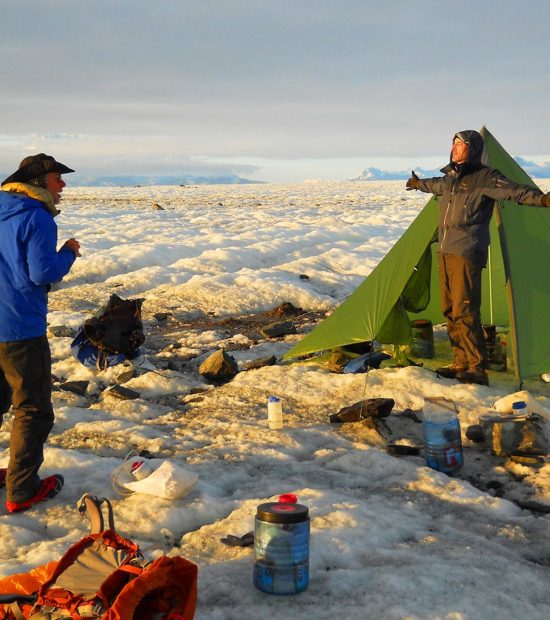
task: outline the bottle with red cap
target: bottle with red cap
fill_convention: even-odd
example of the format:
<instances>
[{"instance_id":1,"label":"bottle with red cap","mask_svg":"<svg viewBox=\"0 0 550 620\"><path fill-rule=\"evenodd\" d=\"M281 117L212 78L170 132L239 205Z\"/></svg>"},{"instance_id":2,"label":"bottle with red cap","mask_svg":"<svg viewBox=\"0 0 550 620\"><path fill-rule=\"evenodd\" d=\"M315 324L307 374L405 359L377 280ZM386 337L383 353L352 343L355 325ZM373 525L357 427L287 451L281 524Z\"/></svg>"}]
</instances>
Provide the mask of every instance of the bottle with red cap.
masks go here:
<instances>
[{"instance_id":1,"label":"bottle with red cap","mask_svg":"<svg viewBox=\"0 0 550 620\"><path fill-rule=\"evenodd\" d=\"M133 462L131 466L131 474L135 481L141 480L149 476L153 471L152 467L145 459L141 459Z\"/></svg>"},{"instance_id":2,"label":"bottle with red cap","mask_svg":"<svg viewBox=\"0 0 550 620\"><path fill-rule=\"evenodd\" d=\"M264 592L276 594L292 594L301 592L307 588L309 580L309 548L310 526L309 511L307 507L297 503L297 497L293 494L284 494L279 497L279 501L264 503L258 506L255 521L255 539L253 582L258 589Z\"/></svg>"}]
</instances>

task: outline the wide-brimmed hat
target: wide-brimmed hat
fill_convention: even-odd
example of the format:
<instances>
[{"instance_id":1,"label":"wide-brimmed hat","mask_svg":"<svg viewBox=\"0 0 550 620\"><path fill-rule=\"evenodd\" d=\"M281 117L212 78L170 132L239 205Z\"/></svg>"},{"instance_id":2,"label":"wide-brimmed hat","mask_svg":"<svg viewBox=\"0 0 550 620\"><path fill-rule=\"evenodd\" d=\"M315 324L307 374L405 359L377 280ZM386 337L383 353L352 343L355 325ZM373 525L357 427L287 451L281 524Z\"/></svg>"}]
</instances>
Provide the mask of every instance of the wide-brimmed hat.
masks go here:
<instances>
[{"instance_id":1,"label":"wide-brimmed hat","mask_svg":"<svg viewBox=\"0 0 550 620\"><path fill-rule=\"evenodd\" d=\"M23 159L20 164L18 170L4 180L1 185L18 182L24 183L42 175L54 172L62 174L76 172L62 163L56 161L53 156L50 156L43 153L40 153L35 155L29 156Z\"/></svg>"}]
</instances>

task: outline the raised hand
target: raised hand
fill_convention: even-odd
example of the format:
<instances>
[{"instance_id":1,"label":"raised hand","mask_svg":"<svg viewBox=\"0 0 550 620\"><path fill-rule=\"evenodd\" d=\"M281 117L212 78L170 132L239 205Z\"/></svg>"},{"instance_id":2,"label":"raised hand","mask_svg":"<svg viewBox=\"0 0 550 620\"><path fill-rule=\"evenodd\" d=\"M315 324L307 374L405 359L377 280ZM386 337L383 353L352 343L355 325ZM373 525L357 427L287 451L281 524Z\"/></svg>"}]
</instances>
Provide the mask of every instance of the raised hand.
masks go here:
<instances>
[{"instance_id":1,"label":"raised hand","mask_svg":"<svg viewBox=\"0 0 550 620\"><path fill-rule=\"evenodd\" d=\"M406 191L415 190L418 188L419 178L415 173L414 171L415 170L411 171L411 177L407 180L406 187Z\"/></svg>"}]
</instances>

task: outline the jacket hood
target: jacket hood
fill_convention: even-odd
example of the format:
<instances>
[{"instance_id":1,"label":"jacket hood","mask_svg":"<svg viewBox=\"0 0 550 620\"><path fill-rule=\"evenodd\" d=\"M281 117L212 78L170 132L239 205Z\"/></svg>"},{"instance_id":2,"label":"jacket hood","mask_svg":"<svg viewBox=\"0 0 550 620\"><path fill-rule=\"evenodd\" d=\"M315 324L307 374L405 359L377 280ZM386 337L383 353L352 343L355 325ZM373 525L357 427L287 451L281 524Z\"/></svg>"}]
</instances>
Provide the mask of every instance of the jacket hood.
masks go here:
<instances>
[{"instance_id":1,"label":"jacket hood","mask_svg":"<svg viewBox=\"0 0 550 620\"><path fill-rule=\"evenodd\" d=\"M453 137L453 142L457 137L469 146L468 155L468 160L465 165L469 167L476 167L481 165L482 153L483 155L484 142L482 136L476 130L464 130L456 133ZM451 154L451 165L452 163L452 152Z\"/></svg>"},{"instance_id":2,"label":"jacket hood","mask_svg":"<svg viewBox=\"0 0 550 620\"><path fill-rule=\"evenodd\" d=\"M0 221L4 221L20 213L33 209L39 208L35 201L43 202L43 207L47 209L54 218L60 212L56 207L50 194L44 189L39 187L21 183L11 183L3 186L0 192Z\"/></svg>"}]
</instances>

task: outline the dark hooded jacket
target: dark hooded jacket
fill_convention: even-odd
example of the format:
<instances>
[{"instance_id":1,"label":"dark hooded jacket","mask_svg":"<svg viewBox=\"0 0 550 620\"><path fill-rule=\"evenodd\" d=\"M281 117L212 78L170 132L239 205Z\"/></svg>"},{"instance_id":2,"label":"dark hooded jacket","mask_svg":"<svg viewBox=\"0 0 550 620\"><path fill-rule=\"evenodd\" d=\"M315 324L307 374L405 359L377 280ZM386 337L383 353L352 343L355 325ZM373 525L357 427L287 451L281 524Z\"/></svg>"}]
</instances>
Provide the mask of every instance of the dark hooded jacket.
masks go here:
<instances>
[{"instance_id":1,"label":"dark hooded jacket","mask_svg":"<svg viewBox=\"0 0 550 620\"><path fill-rule=\"evenodd\" d=\"M516 184L496 170L481 164L484 144L483 139L477 131L467 130L456 133L453 139L457 137L469 145L468 162L459 165L452 162L441 170L445 176L419 180L418 187L420 191L433 194L439 197L439 243L441 253L461 256L477 264L485 266L487 262L489 241L489 226L493 211L495 200L508 200L521 204L541 207L543 192L531 186Z\"/></svg>"}]
</instances>

